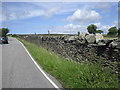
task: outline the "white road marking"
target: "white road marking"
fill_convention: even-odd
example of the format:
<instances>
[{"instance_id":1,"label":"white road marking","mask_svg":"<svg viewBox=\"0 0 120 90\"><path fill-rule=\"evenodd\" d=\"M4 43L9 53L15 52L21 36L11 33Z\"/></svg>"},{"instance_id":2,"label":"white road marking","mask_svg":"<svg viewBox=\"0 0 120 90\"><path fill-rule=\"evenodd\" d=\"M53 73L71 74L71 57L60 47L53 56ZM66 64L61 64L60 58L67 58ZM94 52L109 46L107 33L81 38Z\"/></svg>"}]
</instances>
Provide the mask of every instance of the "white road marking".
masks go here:
<instances>
[{"instance_id":1,"label":"white road marking","mask_svg":"<svg viewBox=\"0 0 120 90\"><path fill-rule=\"evenodd\" d=\"M34 63L37 67L42 73L45 77L55 88L59 89L59 87L49 78L39 66L35 60L34 59L26 48L23 44L24 43L22 43L18 40L24 48Z\"/></svg>"}]
</instances>

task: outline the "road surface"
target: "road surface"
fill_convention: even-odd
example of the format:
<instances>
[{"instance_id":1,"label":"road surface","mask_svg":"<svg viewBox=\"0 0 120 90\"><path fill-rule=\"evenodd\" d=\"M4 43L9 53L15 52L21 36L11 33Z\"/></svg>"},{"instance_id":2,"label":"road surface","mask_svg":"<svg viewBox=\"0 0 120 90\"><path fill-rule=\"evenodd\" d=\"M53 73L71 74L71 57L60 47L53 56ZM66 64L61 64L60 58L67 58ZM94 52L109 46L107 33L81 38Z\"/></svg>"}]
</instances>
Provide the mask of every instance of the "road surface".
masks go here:
<instances>
[{"instance_id":1,"label":"road surface","mask_svg":"<svg viewBox=\"0 0 120 90\"><path fill-rule=\"evenodd\" d=\"M13 38L10 37L9 40L9 44L6 44L2 45L2 88L55 88L48 80L40 71L33 62L28 54L25 50L22 45L17 39ZM59 83L55 80L52 81L54 81L58 84ZM53 77L52 79L54 79Z\"/></svg>"},{"instance_id":2,"label":"road surface","mask_svg":"<svg viewBox=\"0 0 120 90\"><path fill-rule=\"evenodd\" d=\"M2 45L0 45L0 90L2 89Z\"/></svg>"}]
</instances>

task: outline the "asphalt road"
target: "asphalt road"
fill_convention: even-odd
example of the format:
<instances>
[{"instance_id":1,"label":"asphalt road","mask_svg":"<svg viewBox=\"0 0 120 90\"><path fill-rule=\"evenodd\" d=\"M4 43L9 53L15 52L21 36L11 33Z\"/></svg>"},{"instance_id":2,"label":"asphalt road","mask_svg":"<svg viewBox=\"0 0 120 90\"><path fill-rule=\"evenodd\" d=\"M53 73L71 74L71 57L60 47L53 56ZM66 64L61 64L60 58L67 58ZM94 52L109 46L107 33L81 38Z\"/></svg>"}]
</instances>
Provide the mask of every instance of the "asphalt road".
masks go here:
<instances>
[{"instance_id":1,"label":"asphalt road","mask_svg":"<svg viewBox=\"0 0 120 90\"><path fill-rule=\"evenodd\" d=\"M2 89L2 45L0 45L0 90Z\"/></svg>"},{"instance_id":2,"label":"asphalt road","mask_svg":"<svg viewBox=\"0 0 120 90\"><path fill-rule=\"evenodd\" d=\"M9 44L6 44L2 45L2 88L55 88L45 77L36 66L33 62L28 54L18 40L14 38L9 38ZM52 81L56 81L54 82L59 83L55 80ZM53 77L52 79L54 79Z\"/></svg>"}]
</instances>

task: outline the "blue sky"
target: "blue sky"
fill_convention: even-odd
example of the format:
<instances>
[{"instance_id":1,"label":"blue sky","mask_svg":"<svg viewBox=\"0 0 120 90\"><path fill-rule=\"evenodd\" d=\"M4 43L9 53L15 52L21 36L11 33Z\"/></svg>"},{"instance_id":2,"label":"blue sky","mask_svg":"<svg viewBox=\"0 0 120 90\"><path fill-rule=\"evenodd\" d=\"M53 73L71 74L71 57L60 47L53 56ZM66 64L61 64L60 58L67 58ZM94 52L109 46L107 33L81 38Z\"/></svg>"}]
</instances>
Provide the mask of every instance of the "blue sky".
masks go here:
<instances>
[{"instance_id":1,"label":"blue sky","mask_svg":"<svg viewBox=\"0 0 120 90\"><path fill-rule=\"evenodd\" d=\"M87 29L86 29L88 25L93 24L97 25L98 29L103 30L105 34L109 28L115 26L117 27L118 17L118 3L116 2L73 2L66 2L62 3L58 2L54 3L55 2L3 2L2 5L2 13L0 13L2 15L2 19L0 19L1 22L2 20L2 26L0 27L5 27L9 28L11 32L9 33L24 34L32 34L36 32L37 33L47 33L48 30L50 30L50 33L69 33L74 34L78 32L78 31L83 32L87 32Z\"/></svg>"}]
</instances>

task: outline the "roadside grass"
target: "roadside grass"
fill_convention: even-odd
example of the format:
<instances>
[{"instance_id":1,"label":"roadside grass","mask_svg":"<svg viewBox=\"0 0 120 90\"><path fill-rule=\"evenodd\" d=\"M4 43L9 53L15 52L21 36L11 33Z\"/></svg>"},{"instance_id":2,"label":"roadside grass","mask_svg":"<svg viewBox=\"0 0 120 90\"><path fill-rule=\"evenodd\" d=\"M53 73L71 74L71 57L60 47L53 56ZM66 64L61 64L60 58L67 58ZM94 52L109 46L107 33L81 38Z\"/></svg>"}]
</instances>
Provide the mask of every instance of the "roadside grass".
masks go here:
<instances>
[{"instance_id":1,"label":"roadside grass","mask_svg":"<svg viewBox=\"0 0 120 90\"><path fill-rule=\"evenodd\" d=\"M104 37L104 39L118 39L118 37Z\"/></svg>"},{"instance_id":2,"label":"roadside grass","mask_svg":"<svg viewBox=\"0 0 120 90\"><path fill-rule=\"evenodd\" d=\"M108 35L103 35L104 37L104 39L118 39L118 37L116 36L110 35L112 36Z\"/></svg>"},{"instance_id":3,"label":"roadside grass","mask_svg":"<svg viewBox=\"0 0 120 90\"><path fill-rule=\"evenodd\" d=\"M101 66L98 64L91 64L93 65L79 63L75 63L64 59L65 58L59 57L55 54L55 53L47 51L47 50L41 47L31 43L24 41L25 40L20 40L27 48L29 52L30 52L33 57L37 62L44 70L53 76L62 84L64 88L118 88L118 80L117 75L112 74L111 71L112 70L109 70L106 72L103 71Z\"/></svg>"}]
</instances>

